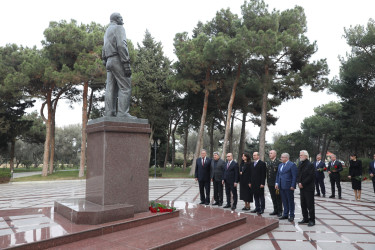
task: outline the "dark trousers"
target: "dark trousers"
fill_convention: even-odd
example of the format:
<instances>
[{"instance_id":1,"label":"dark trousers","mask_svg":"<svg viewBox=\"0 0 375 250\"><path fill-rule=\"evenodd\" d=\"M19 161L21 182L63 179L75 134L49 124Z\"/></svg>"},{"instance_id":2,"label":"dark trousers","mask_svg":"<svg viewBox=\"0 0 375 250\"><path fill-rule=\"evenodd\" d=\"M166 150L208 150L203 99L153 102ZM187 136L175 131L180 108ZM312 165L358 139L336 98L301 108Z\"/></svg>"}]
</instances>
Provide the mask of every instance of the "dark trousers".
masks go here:
<instances>
[{"instance_id":1,"label":"dark trousers","mask_svg":"<svg viewBox=\"0 0 375 250\"><path fill-rule=\"evenodd\" d=\"M132 86L131 82L131 78L125 76L125 72L123 64L120 60L119 56L115 56L108 58L106 65L107 72L107 76L105 96L105 116L116 116L116 104L118 101L117 109L118 111L117 116L122 116L126 115L129 111L131 95L131 90Z\"/></svg>"},{"instance_id":2,"label":"dark trousers","mask_svg":"<svg viewBox=\"0 0 375 250\"><path fill-rule=\"evenodd\" d=\"M294 189L293 191L289 189L280 189L280 192L284 209L283 216L287 216L286 217L288 216L288 213L291 218L294 218L295 214L294 215L295 210L294 195Z\"/></svg>"},{"instance_id":3,"label":"dark trousers","mask_svg":"<svg viewBox=\"0 0 375 250\"><path fill-rule=\"evenodd\" d=\"M337 172L331 172L330 176L329 174L331 185L332 196L335 196L335 184L336 184L338 191L338 196L341 197L341 189L340 178L340 174Z\"/></svg>"},{"instance_id":4,"label":"dark trousers","mask_svg":"<svg viewBox=\"0 0 375 250\"><path fill-rule=\"evenodd\" d=\"M307 191L303 189L300 189L300 197L301 207L303 218L304 220L309 221L315 222L315 216L314 197L314 191L312 190Z\"/></svg>"},{"instance_id":5,"label":"dark trousers","mask_svg":"<svg viewBox=\"0 0 375 250\"><path fill-rule=\"evenodd\" d=\"M231 193L232 191L233 199L233 206L236 206L237 204L237 187L234 187L234 183L231 183L225 182L225 188L227 199L227 204L231 205Z\"/></svg>"},{"instance_id":6,"label":"dark trousers","mask_svg":"<svg viewBox=\"0 0 375 250\"><path fill-rule=\"evenodd\" d=\"M201 202L204 202L209 203L210 201L210 181L199 181L199 185L200 195Z\"/></svg>"},{"instance_id":7,"label":"dark trousers","mask_svg":"<svg viewBox=\"0 0 375 250\"><path fill-rule=\"evenodd\" d=\"M275 185L268 185L268 186L270 193L272 201L273 202L274 212L278 213L282 213L283 209L282 208L282 201L281 196L279 193L277 196L276 192Z\"/></svg>"},{"instance_id":8,"label":"dark trousers","mask_svg":"<svg viewBox=\"0 0 375 250\"><path fill-rule=\"evenodd\" d=\"M375 192L375 177L373 177L373 182L374 194Z\"/></svg>"},{"instance_id":9,"label":"dark trousers","mask_svg":"<svg viewBox=\"0 0 375 250\"><path fill-rule=\"evenodd\" d=\"M214 200L218 203L222 204L223 202L223 187L222 180L216 181L218 180L214 180L213 182L214 192Z\"/></svg>"},{"instance_id":10,"label":"dark trousers","mask_svg":"<svg viewBox=\"0 0 375 250\"><path fill-rule=\"evenodd\" d=\"M264 188L260 188L260 189L255 191L253 195L254 195L255 205L255 210L259 212L262 211L264 211L265 207L265 201L264 192Z\"/></svg>"},{"instance_id":11,"label":"dark trousers","mask_svg":"<svg viewBox=\"0 0 375 250\"><path fill-rule=\"evenodd\" d=\"M324 196L326 194L324 181L324 177L319 177L321 176L315 178L315 184L316 190L318 195L320 195L320 189L321 187L321 191Z\"/></svg>"}]
</instances>

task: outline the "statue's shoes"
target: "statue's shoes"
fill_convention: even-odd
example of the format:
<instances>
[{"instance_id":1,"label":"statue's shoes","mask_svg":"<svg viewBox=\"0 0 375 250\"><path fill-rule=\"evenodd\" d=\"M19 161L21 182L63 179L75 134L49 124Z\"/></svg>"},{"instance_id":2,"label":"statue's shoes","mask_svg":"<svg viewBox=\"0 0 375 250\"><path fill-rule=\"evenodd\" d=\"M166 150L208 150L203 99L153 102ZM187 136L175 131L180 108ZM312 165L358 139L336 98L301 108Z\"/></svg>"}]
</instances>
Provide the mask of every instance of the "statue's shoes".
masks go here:
<instances>
[{"instance_id":1,"label":"statue's shoes","mask_svg":"<svg viewBox=\"0 0 375 250\"><path fill-rule=\"evenodd\" d=\"M139 119L137 117L133 116L128 113L123 115L117 116L119 118L136 119Z\"/></svg>"}]
</instances>

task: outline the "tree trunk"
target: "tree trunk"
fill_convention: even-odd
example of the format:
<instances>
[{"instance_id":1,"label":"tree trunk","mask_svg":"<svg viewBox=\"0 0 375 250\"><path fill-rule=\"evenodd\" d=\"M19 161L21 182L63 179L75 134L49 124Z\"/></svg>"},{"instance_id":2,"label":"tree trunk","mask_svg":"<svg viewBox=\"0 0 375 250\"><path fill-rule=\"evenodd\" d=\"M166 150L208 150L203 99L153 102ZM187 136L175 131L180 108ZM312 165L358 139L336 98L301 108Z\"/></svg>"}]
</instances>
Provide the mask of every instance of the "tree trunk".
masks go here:
<instances>
[{"instance_id":1,"label":"tree trunk","mask_svg":"<svg viewBox=\"0 0 375 250\"><path fill-rule=\"evenodd\" d=\"M269 76L269 72L268 65L266 65L265 68L265 77L263 87L262 103L261 120L261 124L259 136L259 152L260 158L263 162L264 161L265 153L265 140L267 125L267 121L268 101L268 92Z\"/></svg>"},{"instance_id":2,"label":"tree trunk","mask_svg":"<svg viewBox=\"0 0 375 250\"><path fill-rule=\"evenodd\" d=\"M229 137L229 145L228 150L230 151L227 151L233 153L233 138L234 124L235 112L236 112L234 109L231 120L231 125Z\"/></svg>"},{"instance_id":3,"label":"tree trunk","mask_svg":"<svg viewBox=\"0 0 375 250\"><path fill-rule=\"evenodd\" d=\"M53 109L52 112L51 132L50 141L50 149L49 166L49 174L53 174L54 162L55 142L55 109Z\"/></svg>"},{"instance_id":4,"label":"tree trunk","mask_svg":"<svg viewBox=\"0 0 375 250\"><path fill-rule=\"evenodd\" d=\"M230 130L231 117L232 113L232 109L235 97L236 92L236 88L238 84L240 76L242 63L241 62L238 66L237 75L236 73L236 78L233 84L231 95L228 105L227 113L227 117L225 131L224 142L223 146L222 159L226 159L226 154L227 146Z\"/></svg>"},{"instance_id":5,"label":"tree trunk","mask_svg":"<svg viewBox=\"0 0 375 250\"><path fill-rule=\"evenodd\" d=\"M174 169L175 165L175 132L174 130L171 134L172 140L172 157L171 164L171 168Z\"/></svg>"},{"instance_id":6,"label":"tree trunk","mask_svg":"<svg viewBox=\"0 0 375 250\"><path fill-rule=\"evenodd\" d=\"M169 126L167 136L166 155L165 153L164 167L163 165L164 170L166 170L166 166L168 161L169 153L170 140L172 127L172 121L171 119Z\"/></svg>"},{"instance_id":7,"label":"tree trunk","mask_svg":"<svg viewBox=\"0 0 375 250\"><path fill-rule=\"evenodd\" d=\"M176 145L175 135L178 125L182 116L183 115L178 115L180 116L176 119L175 124L172 130L171 129L172 143L172 157L171 168L174 169L175 162L176 148L175 143Z\"/></svg>"},{"instance_id":8,"label":"tree trunk","mask_svg":"<svg viewBox=\"0 0 375 250\"><path fill-rule=\"evenodd\" d=\"M15 150L16 139L14 136L11 141L10 156L10 163L9 161L10 167L10 171L13 172L14 170L14 166Z\"/></svg>"},{"instance_id":9,"label":"tree trunk","mask_svg":"<svg viewBox=\"0 0 375 250\"><path fill-rule=\"evenodd\" d=\"M84 175L84 171L86 163L86 147L87 135L86 131L88 118L88 99L87 101L88 95L88 82L85 82L83 87L83 95L82 114L82 121L81 140L81 153L80 164L79 177L83 177Z\"/></svg>"},{"instance_id":10,"label":"tree trunk","mask_svg":"<svg viewBox=\"0 0 375 250\"><path fill-rule=\"evenodd\" d=\"M52 122L52 104L51 100L52 90L48 91L46 101L48 113L48 119L45 120L46 124L46 137L44 147L43 166L42 172L42 176L47 176L48 170L48 164L50 149L51 126ZM42 105L41 113L42 117L44 117L43 112L43 108L44 106Z\"/></svg>"},{"instance_id":11,"label":"tree trunk","mask_svg":"<svg viewBox=\"0 0 375 250\"><path fill-rule=\"evenodd\" d=\"M188 122L184 130L184 147L183 154L184 160L183 167L184 171L186 170L187 166L187 153L188 141L189 127L189 123L190 117L188 117Z\"/></svg>"},{"instance_id":12,"label":"tree trunk","mask_svg":"<svg viewBox=\"0 0 375 250\"><path fill-rule=\"evenodd\" d=\"M191 167L190 174L191 176L195 174L196 163L196 159L197 159L200 152L202 146L201 143L203 139L204 127L206 119L208 103L209 90L208 89L208 81L210 72L211 71L207 70L206 75L206 81L205 92L203 109L202 113L201 120L200 128L198 136L197 141L195 152L192 164L192 169Z\"/></svg>"},{"instance_id":13,"label":"tree trunk","mask_svg":"<svg viewBox=\"0 0 375 250\"><path fill-rule=\"evenodd\" d=\"M213 157L214 145L214 123L215 119L213 115L212 120L210 125L209 135L210 143L209 156L212 160Z\"/></svg>"},{"instance_id":14,"label":"tree trunk","mask_svg":"<svg viewBox=\"0 0 375 250\"><path fill-rule=\"evenodd\" d=\"M320 154L321 152L322 158L324 156L324 152L326 152L326 146L325 148L327 140L327 136L328 135L324 134L322 140L322 148Z\"/></svg>"},{"instance_id":15,"label":"tree trunk","mask_svg":"<svg viewBox=\"0 0 375 250\"><path fill-rule=\"evenodd\" d=\"M242 159L242 155L244 152L245 139L246 131L246 123L247 113L245 110L243 113L242 123L240 139L239 146L238 163L240 163Z\"/></svg>"},{"instance_id":16,"label":"tree trunk","mask_svg":"<svg viewBox=\"0 0 375 250\"><path fill-rule=\"evenodd\" d=\"M89 101L88 108L87 117L87 121L89 120L92 108L93 99L93 95L94 91L92 88L91 91Z\"/></svg>"}]
</instances>

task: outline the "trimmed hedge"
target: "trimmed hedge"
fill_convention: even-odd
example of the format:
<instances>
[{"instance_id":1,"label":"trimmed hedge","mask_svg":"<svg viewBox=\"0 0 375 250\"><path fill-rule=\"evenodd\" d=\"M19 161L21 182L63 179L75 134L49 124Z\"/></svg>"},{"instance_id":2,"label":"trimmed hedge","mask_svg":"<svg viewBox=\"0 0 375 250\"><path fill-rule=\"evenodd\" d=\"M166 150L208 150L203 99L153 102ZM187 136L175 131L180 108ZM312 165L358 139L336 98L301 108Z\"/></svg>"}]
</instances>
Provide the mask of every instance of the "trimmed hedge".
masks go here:
<instances>
[{"instance_id":1,"label":"trimmed hedge","mask_svg":"<svg viewBox=\"0 0 375 250\"><path fill-rule=\"evenodd\" d=\"M9 182L11 178L11 174L10 169L4 168L0 170L0 183L7 183Z\"/></svg>"}]
</instances>

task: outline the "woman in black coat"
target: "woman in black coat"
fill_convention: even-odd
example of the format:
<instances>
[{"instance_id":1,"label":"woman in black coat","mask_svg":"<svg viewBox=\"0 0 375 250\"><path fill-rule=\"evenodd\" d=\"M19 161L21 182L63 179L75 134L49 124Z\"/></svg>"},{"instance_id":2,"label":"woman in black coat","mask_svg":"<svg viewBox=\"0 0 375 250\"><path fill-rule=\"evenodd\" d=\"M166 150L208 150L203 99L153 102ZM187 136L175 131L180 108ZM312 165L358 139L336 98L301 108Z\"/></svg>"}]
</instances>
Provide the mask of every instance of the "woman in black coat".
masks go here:
<instances>
[{"instance_id":1,"label":"woman in black coat","mask_svg":"<svg viewBox=\"0 0 375 250\"><path fill-rule=\"evenodd\" d=\"M245 207L241 209L245 211L250 210L250 202L253 202L253 194L251 189L249 186L250 181L251 177L251 157L249 153L245 152L242 156L242 160L243 160L240 167L240 200L243 200L245 203Z\"/></svg>"},{"instance_id":2,"label":"woman in black coat","mask_svg":"<svg viewBox=\"0 0 375 250\"><path fill-rule=\"evenodd\" d=\"M352 188L354 191L355 196L355 200L360 200L361 198L361 191L362 171L362 163L359 159L358 161L357 158L356 154L351 154L353 155L350 155L349 175L348 178L351 179L352 183Z\"/></svg>"}]
</instances>

